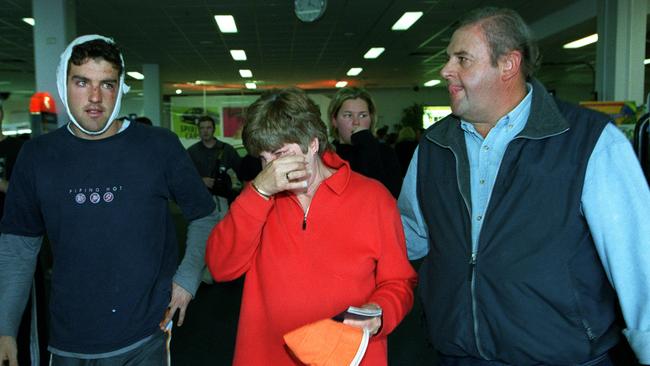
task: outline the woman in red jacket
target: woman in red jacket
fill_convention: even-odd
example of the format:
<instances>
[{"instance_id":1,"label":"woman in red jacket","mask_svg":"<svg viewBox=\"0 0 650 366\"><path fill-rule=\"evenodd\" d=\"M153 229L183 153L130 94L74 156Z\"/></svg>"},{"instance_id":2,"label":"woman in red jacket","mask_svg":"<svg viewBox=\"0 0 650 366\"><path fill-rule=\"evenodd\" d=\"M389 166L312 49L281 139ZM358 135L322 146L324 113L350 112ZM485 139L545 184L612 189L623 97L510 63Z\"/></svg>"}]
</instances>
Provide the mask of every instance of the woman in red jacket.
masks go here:
<instances>
[{"instance_id":1,"label":"woman in red jacket","mask_svg":"<svg viewBox=\"0 0 650 366\"><path fill-rule=\"evenodd\" d=\"M232 204L228 214L213 230L208 241L206 261L214 278L219 281L228 281L246 274L238 331L234 365L301 365L284 344L283 334L309 323L336 315L351 306L382 309L383 315L363 321L345 320L348 324L368 329L372 335L362 365L387 365L386 337L411 309L416 275L407 260L403 232L395 200L382 184L352 171L347 163L331 150L318 106L301 90L293 88L273 91L262 96L248 108L243 133L244 144L251 155L261 157L263 169Z\"/></svg>"}]
</instances>

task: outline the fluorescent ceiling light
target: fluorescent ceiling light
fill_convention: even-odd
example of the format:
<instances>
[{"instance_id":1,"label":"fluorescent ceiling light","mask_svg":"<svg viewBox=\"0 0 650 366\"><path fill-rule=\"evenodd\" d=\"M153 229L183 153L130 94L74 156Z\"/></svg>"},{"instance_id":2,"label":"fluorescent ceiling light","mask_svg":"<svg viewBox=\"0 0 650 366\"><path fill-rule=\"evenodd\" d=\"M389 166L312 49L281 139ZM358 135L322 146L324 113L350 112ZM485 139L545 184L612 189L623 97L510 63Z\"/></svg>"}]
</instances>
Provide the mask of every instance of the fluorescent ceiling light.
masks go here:
<instances>
[{"instance_id":1,"label":"fluorescent ceiling light","mask_svg":"<svg viewBox=\"0 0 650 366\"><path fill-rule=\"evenodd\" d=\"M405 12L400 18L391 28L391 30L396 31L406 30L410 28L424 13L419 11L417 12Z\"/></svg>"},{"instance_id":2,"label":"fluorescent ceiling light","mask_svg":"<svg viewBox=\"0 0 650 366\"><path fill-rule=\"evenodd\" d=\"M220 81L210 80L197 80L193 82L196 85L220 85L221 83ZM192 84L192 82L188 82L186 83Z\"/></svg>"},{"instance_id":3,"label":"fluorescent ceiling light","mask_svg":"<svg viewBox=\"0 0 650 366\"><path fill-rule=\"evenodd\" d=\"M338 88L341 88L346 86L349 83L346 81L339 81L334 85Z\"/></svg>"},{"instance_id":4,"label":"fluorescent ceiling light","mask_svg":"<svg viewBox=\"0 0 650 366\"><path fill-rule=\"evenodd\" d=\"M241 69L240 68L239 73L242 78L249 78L253 77L252 71L248 69Z\"/></svg>"},{"instance_id":5,"label":"fluorescent ceiling light","mask_svg":"<svg viewBox=\"0 0 650 366\"><path fill-rule=\"evenodd\" d=\"M256 89L257 87L255 83L253 82L249 82L245 83L246 88L249 89Z\"/></svg>"},{"instance_id":6,"label":"fluorescent ceiling light","mask_svg":"<svg viewBox=\"0 0 650 366\"><path fill-rule=\"evenodd\" d=\"M132 72L127 72L127 76L128 75L135 79L139 80L143 80L144 79L144 75L142 73L135 71L130 71Z\"/></svg>"},{"instance_id":7,"label":"fluorescent ceiling light","mask_svg":"<svg viewBox=\"0 0 650 366\"><path fill-rule=\"evenodd\" d=\"M21 19L23 20L21 21L23 21L28 24L32 26L36 25L35 24L35 22L34 18L26 17Z\"/></svg>"},{"instance_id":8,"label":"fluorescent ceiling light","mask_svg":"<svg viewBox=\"0 0 650 366\"><path fill-rule=\"evenodd\" d=\"M347 73L348 76L355 76L359 75L362 71L363 69L359 67L353 67L352 69L351 67Z\"/></svg>"},{"instance_id":9,"label":"fluorescent ceiling light","mask_svg":"<svg viewBox=\"0 0 650 366\"><path fill-rule=\"evenodd\" d=\"M221 32L224 33L236 33L238 32L236 24L233 16L231 15L215 15L214 17Z\"/></svg>"},{"instance_id":10,"label":"fluorescent ceiling light","mask_svg":"<svg viewBox=\"0 0 650 366\"><path fill-rule=\"evenodd\" d=\"M231 55L234 60L239 61L243 61L247 60L246 54L244 50L230 50Z\"/></svg>"},{"instance_id":11,"label":"fluorescent ceiling light","mask_svg":"<svg viewBox=\"0 0 650 366\"><path fill-rule=\"evenodd\" d=\"M644 65L646 65L650 64L650 58L644 60Z\"/></svg>"},{"instance_id":12,"label":"fluorescent ceiling light","mask_svg":"<svg viewBox=\"0 0 650 366\"><path fill-rule=\"evenodd\" d=\"M176 89L175 93L177 94L181 94L182 92L182 90L180 89Z\"/></svg>"},{"instance_id":13,"label":"fluorescent ceiling light","mask_svg":"<svg viewBox=\"0 0 650 366\"><path fill-rule=\"evenodd\" d=\"M375 59L381 55L385 50L385 48L381 47L374 47L370 49L369 49L364 56L365 59Z\"/></svg>"},{"instance_id":14,"label":"fluorescent ceiling light","mask_svg":"<svg viewBox=\"0 0 650 366\"><path fill-rule=\"evenodd\" d=\"M593 34L591 35L583 38L563 45L563 48L568 49L573 49L578 48L594 43L598 41L598 34Z\"/></svg>"},{"instance_id":15,"label":"fluorescent ceiling light","mask_svg":"<svg viewBox=\"0 0 650 366\"><path fill-rule=\"evenodd\" d=\"M426 82L424 84L425 87L431 87L437 85L441 83L441 81L437 79L433 79Z\"/></svg>"},{"instance_id":16,"label":"fluorescent ceiling light","mask_svg":"<svg viewBox=\"0 0 650 366\"><path fill-rule=\"evenodd\" d=\"M19 128L15 130L10 130L2 131L2 134L6 136L13 136L23 134L31 134L32 132L31 128Z\"/></svg>"}]
</instances>

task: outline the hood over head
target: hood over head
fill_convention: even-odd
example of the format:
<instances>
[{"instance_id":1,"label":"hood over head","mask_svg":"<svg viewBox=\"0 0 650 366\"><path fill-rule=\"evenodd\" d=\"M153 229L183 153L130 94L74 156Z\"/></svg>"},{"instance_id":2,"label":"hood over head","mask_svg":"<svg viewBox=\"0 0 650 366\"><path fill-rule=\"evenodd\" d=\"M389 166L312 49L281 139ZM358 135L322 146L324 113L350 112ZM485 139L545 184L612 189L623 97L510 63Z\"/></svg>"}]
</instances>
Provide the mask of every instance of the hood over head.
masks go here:
<instances>
[{"instance_id":1,"label":"hood over head","mask_svg":"<svg viewBox=\"0 0 650 366\"><path fill-rule=\"evenodd\" d=\"M125 66L122 54L120 54L120 58L122 66L122 71L119 77L119 87L114 108L105 126L99 131L89 131L83 128L76 120L70 111L67 99L67 76L68 64L72 54L73 48L78 45L91 41L99 39L111 44L115 43L112 39L99 35L85 35L77 38L71 42L60 56L60 62L57 69L57 88L61 99L66 109L68 115L72 123L80 130L86 134L91 135L99 135L105 132L117 118L120 111L122 95L128 92L131 88L124 83L125 70Z\"/></svg>"}]
</instances>

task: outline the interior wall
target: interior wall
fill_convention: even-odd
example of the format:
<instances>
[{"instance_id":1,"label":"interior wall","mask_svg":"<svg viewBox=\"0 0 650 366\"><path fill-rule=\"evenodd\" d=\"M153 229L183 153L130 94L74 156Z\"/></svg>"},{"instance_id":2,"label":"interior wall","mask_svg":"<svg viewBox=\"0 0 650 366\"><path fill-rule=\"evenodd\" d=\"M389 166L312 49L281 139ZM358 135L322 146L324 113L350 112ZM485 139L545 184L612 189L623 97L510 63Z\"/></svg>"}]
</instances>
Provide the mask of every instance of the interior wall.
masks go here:
<instances>
[{"instance_id":1,"label":"interior wall","mask_svg":"<svg viewBox=\"0 0 650 366\"><path fill-rule=\"evenodd\" d=\"M127 93L122 100L121 110L119 116L127 116L131 114L134 114L138 116L144 116L144 98L141 96L136 96L138 95L131 96Z\"/></svg>"},{"instance_id":2,"label":"interior wall","mask_svg":"<svg viewBox=\"0 0 650 366\"><path fill-rule=\"evenodd\" d=\"M403 110L415 103L426 105L435 105L444 106L449 105L447 91L444 86L439 85L435 87L403 88L390 88L368 89L374 100L377 108L377 127L386 126L391 127L400 122ZM12 96L3 103L5 114L3 125L5 129L12 129L29 124L30 117L28 112L30 96L17 94ZM560 84L550 83L546 85L549 90L554 90L559 98L567 101L576 103L582 101L593 100L592 85ZM131 114L144 115L144 100L142 96L127 94L123 100L120 116ZM327 91L309 92L310 95L319 106L324 120L329 127L330 122L327 116L328 105L335 91ZM165 108L163 115L163 121L160 121L161 126L169 128L170 108ZM190 100L194 97L178 97L179 100ZM202 104L202 97L196 97L195 102ZM226 99L232 96L219 96Z\"/></svg>"},{"instance_id":3,"label":"interior wall","mask_svg":"<svg viewBox=\"0 0 650 366\"><path fill-rule=\"evenodd\" d=\"M442 86L430 87L388 89L371 89L369 90L377 108L377 120L376 127L388 126L391 127L390 132L393 132L392 127L400 122L403 110L408 107L413 105L414 103L433 106L449 106L449 101L446 87Z\"/></svg>"}]
</instances>

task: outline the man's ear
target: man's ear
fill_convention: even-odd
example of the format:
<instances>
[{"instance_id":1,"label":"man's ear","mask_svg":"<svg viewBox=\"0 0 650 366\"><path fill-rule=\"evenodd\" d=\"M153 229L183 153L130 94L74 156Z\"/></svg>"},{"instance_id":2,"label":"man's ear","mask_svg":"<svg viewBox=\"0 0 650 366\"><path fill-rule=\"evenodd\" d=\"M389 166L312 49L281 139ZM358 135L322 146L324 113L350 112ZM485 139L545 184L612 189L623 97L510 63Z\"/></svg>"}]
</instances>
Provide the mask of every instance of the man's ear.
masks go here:
<instances>
[{"instance_id":1,"label":"man's ear","mask_svg":"<svg viewBox=\"0 0 650 366\"><path fill-rule=\"evenodd\" d=\"M511 80L513 77L517 77L520 73L521 69L522 55L520 51L515 50L501 56L499 62L502 78L505 81Z\"/></svg>"}]
</instances>

